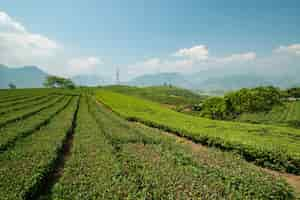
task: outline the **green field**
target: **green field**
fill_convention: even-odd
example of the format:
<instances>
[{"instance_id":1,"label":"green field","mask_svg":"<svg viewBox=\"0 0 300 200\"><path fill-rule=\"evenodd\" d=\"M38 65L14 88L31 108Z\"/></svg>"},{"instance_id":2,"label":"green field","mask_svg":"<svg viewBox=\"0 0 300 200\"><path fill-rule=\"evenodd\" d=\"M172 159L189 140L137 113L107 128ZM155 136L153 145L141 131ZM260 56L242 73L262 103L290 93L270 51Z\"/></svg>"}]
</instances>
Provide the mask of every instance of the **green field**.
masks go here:
<instances>
[{"instance_id":1,"label":"green field","mask_svg":"<svg viewBox=\"0 0 300 200\"><path fill-rule=\"evenodd\" d=\"M179 88L174 86L160 86L142 87L124 86L121 85L117 86L107 86L102 89L116 92L141 98L146 99L163 104L168 105L172 108L183 109L187 107L190 107L195 104L198 104L203 101L206 97L206 96L199 95L190 91L186 89Z\"/></svg>"},{"instance_id":2,"label":"green field","mask_svg":"<svg viewBox=\"0 0 300 200\"><path fill-rule=\"evenodd\" d=\"M140 121L148 125L160 128L177 133L179 135L210 146L215 146L225 150L237 152L246 159L254 162L258 165L297 174L300 174L300 144L299 140L300 134L300 130L286 127L280 127L268 125L256 125L252 124L231 122L211 120L205 118L195 117L176 112L163 107L159 104L137 98L111 92L102 90L97 91L97 98L106 105L122 116L130 120Z\"/></svg>"},{"instance_id":3,"label":"green field","mask_svg":"<svg viewBox=\"0 0 300 200\"><path fill-rule=\"evenodd\" d=\"M272 109L272 110L268 112L252 113L247 113L243 114L236 119L236 121L255 123L273 124L284 125L292 126L296 127L300 127L300 101L296 101L294 102L288 102L281 106L277 106Z\"/></svg>"},{"instance_id":4,"label":"green field","mask_svg":"<svg viewBox=\"0 0 300 200\"><path fill-rule=\"evenodd\" d=\"M101 100L123 116L130 118L139 118L145 121L149 115L163 123L167 113L167 118L172 124L175 118L185 117L176 121L176 125L184 125L186 129L194 126L193 117L179 113L162 107L158 104L136 98L109 92L105 90L96 90L96 97L90 93L93 89L62 90L54 89L29 90L0 91L0 105L2 114L0 118L0 199L132 199L295 199L296 192L282 179L269 173L246 161L240 156L234 153L221 151L217 148L193 148L187 143L181 141L173 135L167 134L162 130L156 129L137 123L128 121L112 112L96 100ZM236 129L242 132L247 130L248 137L253 137L255 133L261 126L242 124L233 126L234 123L220 122L198 118L194 118L201 120L199 124L205 130L210 130L202 126L203 121L208 126L223 127L215 130L223 134L226 129L232 128L232 134L238 136ZM280 131L283 142L298 134L292 128L283 129L292 135L284 135L280 128L271 126L262 126L266 129L270 129L276 145L277 135ZM291 155L293 159L297 158L294 152L298 143L286 147L289 151L280 155ZM196 135L190 135L190 139L197 139ZM266 148L271 143L266 141ZM259 145L262 140L257 139ZM275 152L268 152L271 156ZM297 166L292 170L298 170Z\"/></svg>"}]
</instances>

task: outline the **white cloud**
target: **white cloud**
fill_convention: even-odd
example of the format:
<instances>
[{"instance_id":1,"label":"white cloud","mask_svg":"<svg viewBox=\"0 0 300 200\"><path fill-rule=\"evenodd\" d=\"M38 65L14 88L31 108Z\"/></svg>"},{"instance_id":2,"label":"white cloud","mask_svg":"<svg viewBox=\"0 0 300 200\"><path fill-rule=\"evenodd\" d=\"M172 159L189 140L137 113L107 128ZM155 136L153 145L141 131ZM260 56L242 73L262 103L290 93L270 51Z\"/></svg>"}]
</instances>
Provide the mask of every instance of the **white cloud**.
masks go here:
<instances>
[{"instance_id":1,"label":"white cloud","mask_svg":"<svg viewBox=\"0 0 300 200\"><path fill-rule=\"evenodd\" d=\"M43 35L29 32L24 25L11 17L6 13L0 10L0 64L4 64L10 67L15 67L27 65L36 65L40 67L48 73L67 76L76 75L82 73L93 73L98 65L103 63L98 57L78 57L72 58L73 56L67 54L61 44Z\"/></svg>"},{"instance_id":2,"label":"white cloud","mask_svg":"<svg viewBox=\"0 0 300 200\"><path fill-rule=\"evenodd\" d=\"M74 58L68 61L68 74L72 75L85 74L90 74L95 72L98 65L100 65L104 63L99 59L101 58L93 57L83 57L81 58Z\"/></svg>"},{"instance_id":3,"label":"white cloud","mask_svg":"<svg viewBox=\"0 0 300 200\"><path fill-rule=\"evenodd\" d=\"M4 12L1 12L0 10L0 31L17 32L26 32L25 27L21 24L18 22L14 20Z\"/></svg>"},{"instance_id":4,"label":"white cloud","mask_svg":"<svg viewBox=\"0 0 300 200\"><path fill-rule=\"evenodd\" d=\"M170 72L190 73L199 71L220 68L218 69L230 67L226 64L233 63L240 65L256 59L256 52L250 52L233 54L229 56L221 57L210 57L209 55L207 46L203 45L199 45L189 48L184 48L177 51L173 56L163 59L155 58L147 59L144 61L128 66L128 76L136 76L149 73ZM174 56L178 57L180 58L174 58Z\"/></svg>"},{"instance_id":5,"label":"white cloud","mask_svg":"<svg viewBox=\"0 0 300 200\"><path fill-rule=\"evenodd\" d=\"M175 56L188 58L194 60L200 61L203 60L207 60L209 55L208 48L207 46L203 45L198 45L190 48L186 48L180 49L174 54Z\"/></svg>"},{"instance_id":6,"label":"white cloud","mask_svg":"<svg viewBox=\"0 0 300 200\"><path fill-rule=\"evenodd\" d=\"M273 50L273 52L278 53L288 53L293 54L300 55L300 44L292 44L288 46L281 46Z\"/></svg>"},{"instance_id":7,"label":"white cloud","mask_svg":"<svg viewBox=\"0 0 300 200\"><path fill-rule=\"evenodd\" d=\"M233 54L229 56L220 58L216 58L216 61L219 62L227 63L230 62L240 62L251 61L256 59L256 53L254 52L246 52L248 53Z\"/></svg>"},{"instance_id":8,"label":"white cloud","mask_svg":"<svg viewBox=\"0 0 300 200\"><path fill-rule=\"evenodd\" d=\"M39 34L29 32L21 23L13 19L8 15L4 12L0 12L0 59L2 64L10 65L27 65L40 63L44 60L47 60L51 57L53 57L58 54L61 49L61 45L57 43L57 42Z\"/></svg>"}]
</instances>

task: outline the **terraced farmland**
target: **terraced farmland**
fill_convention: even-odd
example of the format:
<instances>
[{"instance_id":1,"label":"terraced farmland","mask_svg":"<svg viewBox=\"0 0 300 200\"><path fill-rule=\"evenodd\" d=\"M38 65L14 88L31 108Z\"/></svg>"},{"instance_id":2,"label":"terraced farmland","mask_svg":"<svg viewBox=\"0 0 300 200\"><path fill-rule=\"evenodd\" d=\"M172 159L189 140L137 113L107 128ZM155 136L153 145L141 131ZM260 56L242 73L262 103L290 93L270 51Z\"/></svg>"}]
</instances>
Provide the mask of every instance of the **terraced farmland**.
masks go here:
<instances>
[{"instance_id":1,"label":"terraced farmland","mask_svg":"<svg viewBox=\"0 0 300 200\"><path fill-rule=\"evenodd\" d=\"M113 113L84 90L80 91L45 90L38 90L14 91L14 96L11 91L5 96L5 92L0 91L0 102L9 104L1 116L0 139L0 199L127 199L295 199L296 194L293 187L284 180L267 172L246 161L240 155L221 151L215 148L192 147L171 134L138 123L130 122ZM100 91L97 97L102 100L108 105L119 100L119 109L123 108L125 104L132 103L129 97L113 93ZM142 112L154 115L156 111L146 107ZM131 104L130 108L134 110L137 105Z\"/></svg>"},{"instance_id":2,"label":"terraced farmland","mask_svg":"<svg viewBox=\"0 0 300 200\"><path fill-rule=\"evenodd\" d=\"M290 102L283 104L285 105L275 107L269 112L254 113L246 114L242 114L236 121L246 122L257 123L271 124L286 125L298 128L299 126L300 128L300 101L296 101L294 102Z\"/></svg>"},{"instance_id":3,"label":"terraced farmland","mask_svg":"<svg viewBox=\"0 0 300 200\"><path fill-rule=\"evenodd\" d=\"M116 112L122 116L130 120L142 122L150 126L156 127L173 132L179 135L209 146L215 146L225 150L237 152L246 159L254 162L258 165L278 170L285 171L296 174L300 174L300 130L286 127L280 127L268 125L255 125L251 124L211 120L203 118L190 116L167 109L156 103L129 96L124 95L102 90L98 90L97 98Z\"/></svg>"}]
</instances>

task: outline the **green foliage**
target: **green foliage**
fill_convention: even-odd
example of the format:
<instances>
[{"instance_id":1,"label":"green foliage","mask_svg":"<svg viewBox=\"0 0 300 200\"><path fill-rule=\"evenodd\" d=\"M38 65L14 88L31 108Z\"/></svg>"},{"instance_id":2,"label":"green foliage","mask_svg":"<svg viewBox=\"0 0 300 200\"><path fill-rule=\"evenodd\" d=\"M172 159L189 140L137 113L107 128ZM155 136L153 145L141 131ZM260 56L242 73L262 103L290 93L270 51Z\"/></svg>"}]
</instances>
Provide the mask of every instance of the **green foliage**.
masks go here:
<instances>
[{"instance_id":1,"label":"green foliage","mask_svg":"<svg viewBox=\"0 0 300 200\"><path fill-rule=\"evenodd\" d=\"M211 97L204 101L204 102L201 108L202 113L201 111L202 116L204 116L213 119L225 119L227 115L227 108L226 101L221 97Z\"/></svg>"},{"instance_id":2,"label":"green foliage","mask_svg":"<svg viewBox=\"0 0 300 200\"><path fill-rule=\"evenodd\" d=\"M63 97L65 98L60 98L60 101L57 101L55 105L51 107L45 109L39 112L38 113L27 118L22 120L20 120L12 124L9 124L1 128L1 129L0 151L8 150L7 149L11 146L13 146L16 141L20 138L27 136L33 133L37 130L49 123L51 119L64 109L68 104L70 101L71 97ZM50 99L46 99L50 101L52 100Z\"/></svg>"},{"instance_id":3,"label":"green foliage","mask_svg":"<svg viewBox=\"0 0 300 200\"><path fill-rule=\"evenodd\" d=\"M237 121L255 123L274 124L291 126L293 127L300 128L299 123L300 125L300 101L294 101L292 102L286 102L282 105L274 106L272 110L267 112L246 113L242 114L234 120Z\"/></svg>"},{"instance_id":4,"label":"green foliage","mask_svg":"<svg viewBox=\"0 0 300 200\"><path fill-rule=\"evenodd\" d=\"M296 87L288 89L286 91L288 97L300 98L300 87Z\"/></svg>"},{"instance_id":5,"label":"green foliage","mask_svg":"<svg viewBox=\"0 0 300 200\"><path fill-rule=\"evenodd\" d=\"M54 187L48 199L54 199L197 199L201 198L206 199L281 199L294 199L291 190L284 182L266 174L232 154L213 150L208 150L204 152L195 152L174 138L163 134L163 132L135 124L129 123L112 113L89 98L87 109L86 100L82 99L78 115L74 138L74 144L70 158L66 163L63 176Z\"/></svg>"},{"instance_id":6,"label":"green foliage","mask_svg":"<svg viewBox=\"0 0 300 200\"><path fill-rule=\"evenodd\" d=\"M199 104L201 101L207 97L203 96L202 96L192 92L186 89L179 88L174 86L170 86L166 85L167 86L161 86L143 87L121 86L111 86L103 87L103 89L106 89L112 91L129 95L137 96L138 97L151 100L159 103L164 104L170 105L176 107L184 107L191 106L195 104Z\"/></svg>"},{"instance_id":7,"label":"green foliage","mask_svg":"<svg viewBox=\"0 0 300 200\"><path fill-rule=\"evenodd\" d=\"M12 83L9 83L8 85L9 89L16 89L16 85Z\"/></svg>"},{"instance_id":8,"label":"green foliage","mask_svg":"<svg viewBox=\"0 0 300 200\"><path fill-rule=\"evenodd\" d=\"M39 112L56 104L62 97L58 98L54 98L44 104L39 105L32 107L28 107L24 109L18 110L14 112L9 112L4 114L0 116L0 127L1 127L10 123L12 123L19 120L27 118Z\"/></svg>"},{"instance_id":9,"label":"green foliage","mask_svg":"<svg viewBox=\"0 0 300 200\"><path fill-rule=\"evenodd\" d=\"M252 113L257 112L268 111L272 109L276 105L281 105L281 92L279 89L269 86L271 87L259 87L250 89L244 88L235 92L231 92L227 94L223 97L216 97L207 99L204 103L203 106L202 116L209 117L213 119L229 119L234 118L243 113Z\"/></svg>"},{"instance_id":10,"label":"green foliage","mask_svg":"<svg viewBox=\"0 0 300 200\"><path fill-rule=\"evenodd\" d=\"M271 110L274 105L277 105L281 103L281 95L280 90L271 86L269 87L259 87L251 89L242 89L236 92L233 92L228 94L224 97L228 107L228 110L234 113L234 114L238 114L246 112L251 112L266 111Z\"/></svg>"},{"instance_id":11,"label":"green foliage","mask_svg":"<svg viewBox=\"0 0 300 200\"><path fill-rule=\"evenodd\" d=\"M266 125L257 125L242 123L219 121L212 120L204 118L190 116L167 109L158 104L152 102L107 91L99 90L97 94L97 98L118 113L130 120L140 121L148 125L160 128L177 133L179 135L184 136L198 142L211 146L216 146L222 149L235 151L248 160L254 162L259 165L293 173L300 174L300 144L298 139L300 135L300 130L286 127L281 127Z\"/></svg>"},{"instance_id":12,"label":"green foliage","mask_svg":"<svg viewBox=\"0 0 300 200\"><path fill-rule=\"evenodd\" d=\"M75 84L70 80L72 79L68 79L56 76L47 76L47 77L44 83L44 86L48 88L62 88L73 89L75 88Z\"/></svg>"},{"instance_id":13,"label":"green foliage","mask_svg":"<svg viewBox=\"0 0 300 200\"><path fill-rule=\"evenodd\" d=\"M214 149L200 148L196 150L184 142L157 129L153 129L139 124L126 121L96 102L94 97L89 97L84 94L94 95L95 90L88 88L69 90L56 89L0 91L0 102L10 106L2 108L8 118L18 118L18 121L12 121L0 128L0 193L1 199L125 199L295 199L292 189L282 180L266 173L253 165L248 163L235 154ZM166 109L166 113L154 109L157 104L141 100L133 101L122 95L112 96L115 103L130 107L129 112L147 113L163 122L167 120L178 125L180 121L174 121L173 114L182 114ZM63 159L63 168L58 171L54 170ZM185 124L186 128L193 126L188 117ZM78 94L81 94L79 109L77 113ZM207 119L198 123L208 127L213 124L203 124ZM223 129L230 129L234 127L224 125ZM63 151L65 145L69 147L70 151ZM251 131L257 131L258 127L252 127ZM32 111L47 106L37 112ZM21 95L28 97L22 100ZM136 111L136 105L141 109ZM65 138L74 138L69 141Z\"/></svg>"},{"instance_id":14,"label":"green foliage","mask_svg":"<svg viewBox=\"0 0 300 200\"><path fill-rule=\"evenodd\" d=\"M81 98L76 125L74 138L71 153L71 155L65 165L63 175L54 186L51 193L46 197L50 199L101 199L118 199L111 197L116 197L118 191L111 188L118 180L119 166L113 154L113 148L106 140L104 134L100 128L99 130L97 123L88 111L87 97Z\"/></svg>"},{"instance_id":15,"label":"green foliage","mask_svg":"<svg viewBox=\"0 0 300 200\"><path fill-rule=\"evenodd\" d=\"M1 168L0 179L1 180L0 187L0 195L2 199L12 199L16 200L20 199L33 199L32 196L43 184L43 180L52 169L53 166L58 157L65 138L72 125L72 123L76 107L77 100L76 96L66 109L60 113L48 124L46 126L27 137L21 140L18 140L14 146L0 155L0 164Z\"/></svg>"}]
</instances>

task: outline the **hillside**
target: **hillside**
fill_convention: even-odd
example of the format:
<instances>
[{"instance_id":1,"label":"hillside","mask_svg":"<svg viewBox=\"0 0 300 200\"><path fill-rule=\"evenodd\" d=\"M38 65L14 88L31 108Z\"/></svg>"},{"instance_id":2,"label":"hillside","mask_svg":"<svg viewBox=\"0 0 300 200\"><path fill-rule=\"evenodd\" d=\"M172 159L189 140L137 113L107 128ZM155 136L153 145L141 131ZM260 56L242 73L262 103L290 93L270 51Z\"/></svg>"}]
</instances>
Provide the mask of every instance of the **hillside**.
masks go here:
<instances>
[{"instance_id":1,"label":"hillside","mask_svg":"<svg viewBox=\"0 0 300 200\"><path fill-rule=\"evenodd\" d=\"M282 105L276 106L270 111L269 112L265 112L247 113L241 115L234 121L266 124L272 124L285 125L294 127L299 128L300 126L300 101L296 101L294 102L287 102Z\"/></svg>"},{"instance_id":2,"label":"hillside","mask_svg":"<svg viewBox=\"0 0 300 200\"><path fill-rule=\"evenodd\" d=\"M2 65L0 65L0 88L5 89L3 88L8 88L8 84L11 83L15 84L17 88L38 88L43 86L43 83L47 75L48 74L44 72L37 67L35 66L28 66L17 68L10 68L6 66Z\"/></svg>"},{"instance_id":3,"label":"hillside","mask_svg":"<svg viewBox=\"0 0 300 200\"><path fill-rule=\"evenodd\" d=\"M184 89L172 86L173 87L167 86L160 86L144 87L122 86L108 86L103 88L105 88L105 89L116 92L134 96L142 98L151 100L162 104L166 104L177 107L183 106L189 106L194 104L198 104L207 96L202 96L192 92L186 89Z\"/></svg>"},{"instance_id":4,"label":"hillside","mask_svg":"<svg viewBox=\"0 0 300 200\"><path fill-rule=\"evenodd\" d=\"M300 136L300 130L287 127L283 127L267 125L258 125L243 123L232 122L211 120L206 118L196 117L176 112L161 106L160 104L134 97L102 90L97 91L97 98L107 106L124 117L129 120L141 122L151 126L175 133L180 136L185 137L199 143L210 146L218 147L224 150L234 151L242 156L247 160L251 161L258 165L265 167L297 174L300 175L300 167L299 140L295 140Z\"/></svg>"},{"instance_id":5,"label":"hillside","mask_svg":"<svg viewBox=\"0 0 300 200\"><path fill-rule=\"evenodd\" d=\"M114 110L140 118L144 113L144 117L162 117L161 122L169 121L171 125L177 126L187 124L180 130L189 129L197 122L199 131L205 133L207 129L211 129L213 124L206 124L201 121L193 121L189 117L182 121L178 117L185 115L164 108L156 107L157 103L93 88L84 88L74 91L70 94L70 90L62 89L30 89L2 90L0 98L0 126L1 130L0 151L0 176L1 180L0 189L1 199L12 199L16 200L33 199L200 199L296 199L297 181L291 182L278 172L274 171L270 172L255 166L242 159L235 153L221 151L215 148L209 148L162 130L151 128L138 123L128 121L115 113L98 101L103 101ZM259 126L243 126L243 134L258 139L265 136L255 136L253 131L258 131ZM216 123L222 137L225 129L233 127L224 124ZM286 147L288 151L283 154L292 153L300 148L293 145ZM285 142L289 137L297 136L288 132L286 136L282 134L281 141ZM268 137L276 140L279 136L271 130ZM256 128L251 132L247 132L251 127ZM180 120L174 123L174 117ZM289 177L298 177L289 173ZM196 139L196 134L190 138ZM266 140L266 146L271 147ZM287 157L280 157L280 161ZM211 137L211 131L207 137ZM261 151L255 157L261 155Z\"/></svg>"},{"instance_id":6,"label":"hillside","mask_svg":"<svg viewBox=\"0 0 300 200\"><path fill-rule=\"evenodd\" d=\"M189 81L183 74L177 73L159 73L155 74L147 74L137 77L130 81L125 84L136 86L155 86L167 84L175 85L176 86L186 88L191 88L192 84Z\"/></svg>"}]
</instances>

